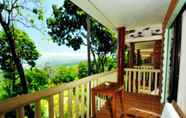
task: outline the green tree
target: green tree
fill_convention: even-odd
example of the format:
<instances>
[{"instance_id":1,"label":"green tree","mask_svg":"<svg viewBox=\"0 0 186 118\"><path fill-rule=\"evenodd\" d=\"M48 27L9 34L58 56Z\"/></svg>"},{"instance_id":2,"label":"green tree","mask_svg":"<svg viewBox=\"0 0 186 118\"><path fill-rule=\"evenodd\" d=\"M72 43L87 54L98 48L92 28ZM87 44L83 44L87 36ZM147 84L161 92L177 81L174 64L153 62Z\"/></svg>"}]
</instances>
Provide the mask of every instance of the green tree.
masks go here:
<instances>
[{"instance_id":1,"label":"green tree","mask_svg":"<svg viewBox=\"0 0 186 118\"><path fill-rule=\"evenodd\" d=\"M35 60L38 59L39 55L34 44L28 35L24 32L20 30L16 29L11 29L11 31L14 30L12 35L14 42L16 56L20 58L16 58L16 61L14 60L15 58L15 54L12 53L12 48L8 41L10 37L7 37L6 33L5 32L1 32L0 35L0 52L1 64L1 68L4 72L5 74L5 78L9 78L9 81L11 78L12 83L9 88L6 85L6 90L9 90L9 96L14 96L18 94L22 94L23 93L28 92L27 83L25 78L24 71L25 70L22 70L18 69L18 64L23 69L22 64L23 63L30 65L31 67L35 66ZM28 113L29 118L32 118L34 115L33 111L32 111L30 106L26 106L26 116ZM10 116L7 117L15 117L15 113L9 113ZM21 72L23 71L22 75L20 76L20 72ZM19 78L24 75L24 77L21 79ZM19 61L19 64L16 62L17 61ZM23 83L23 79L25 79L24 82ZM26 91L24 90L25 88L26 90ZM26 82L26 84L24 83L25 82Z\"/></svg>"},{"instance_id":2,"label":"green tree","mask_svg":"<svg viewBox=\"0 0 186 118\"><path fill-rule=\"evenodd\" d=\"M51 79L52 83L56 85L57 84L63 83L64 81L64 83L69 82L74 80L78 77L77 72L77 71L76 67L72 67L60 66L62 67L58 67L56 70L56 72L54 78Z\"/></svg>"},{"instance_id":3,"label":"green tree","mask_svg":"<svg viewBox=\"0 0 186 118\"><path fill-rule=\"evenodd\" d=\"M88 76L88 72L87 65L85 62L80 62L78 66L78 78L80 79Z\"/></svg>"},{"instance_id":4,"label":"green tree","mask_svg":"<svg viewBox=\"0 0 186 118\"><path fill-rule=\"evenodd\" d=\"M4 73L5 78L12 80L12 89L10 95L10 96L15 95L18 93L19 94L23 92L23 90L20 90L20 83L18 81L16 84L16 82L18 78L18 74L15 63L13 60L13 54L12 56L10 49L11 51L9 44L8 46L7 38L5 32L0 32L0 53L1 61L0 66ZM17 56L18 55L22 63L29 65L30 67L34 67L35 65L35 61L38 59L39 55L38 50L37 52L35 44L32 41L32 40L25 32L18 29L14 29L14 35L16 47ZM17 87L16 85L17 83ZM19 89L17 89L18 87Z\"/></svg>"},{"instance_id":5,"label":"green tree","mask_svg":"<svg viewBox=\"0 0 186 118\"><path fill-rule=\"evenodd\" d=\"M81 45L84 45L88 47L88 70L90 70L90 51L94 58L94 64L98 62L96 60L98 57L99 63L96 67L98 68L94 70L96 70L102 66L102 70L104 70L105 58L108 53L115 48L116 41L113 35L113 33L92 18L91 18L83 11L75 5L69 0L65 0L63 6L59 7L56 6L58 5L53 5L53 16L49 18L48 17L47 24L49 29L49 34L51 35L53 42L58 44L59 45L66 45L73 48L75 50L76 50L80 49ZM87 41L85 40L87 37Z\"/></svg>"},{"instance_id":6,"label":"green tree","mask_svg":"<svg viewBox=\"0 0 186 118\"><path fill-rule=\"evenodd\" d=\"M36 68L33 68L31 71L30 69L26 71L26 76L28 81L29 87L29 91L33 92L34 91L40 90L44 88L47 88L48 87L49 77L48 79L48 74L45 70Z\"/></svg>"},{"instance_id":7,"label":"green tree","mask_svg":"<svg viewBox=\"0 0 186 118\"><path fill-rule=\"evenodd\" d=\"M26 80L24 71L21 60L19 57L19 55L16 51L16 47L14 27L17 23L21 23L23 26L28 27L34 27L36 26L33 19L34 15L40 20L43 20L43 12L41 8L40 10L40 0L37 1L33 0L27 0L29 1L21 0L1 0L0 3L0 23L1 27L3 30L6 37L6 43L9 47L10 51L8 51L12 56L13 63L14 63L21 82L21 86L23 91L23 93L28 93L27 81ZM38 5L35 5L36 4Z\"/></svg>"}]
</instances>

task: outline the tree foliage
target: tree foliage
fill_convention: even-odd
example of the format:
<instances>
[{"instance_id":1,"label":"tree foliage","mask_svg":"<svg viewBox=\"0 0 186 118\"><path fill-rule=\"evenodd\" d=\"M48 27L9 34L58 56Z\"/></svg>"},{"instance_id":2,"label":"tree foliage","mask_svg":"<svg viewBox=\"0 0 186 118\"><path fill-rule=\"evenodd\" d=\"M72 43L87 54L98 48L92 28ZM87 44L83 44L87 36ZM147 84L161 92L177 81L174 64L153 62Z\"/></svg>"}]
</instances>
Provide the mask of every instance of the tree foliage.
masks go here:
<instances>
[{"instance_id":1,"label":"tree foliage","mask_svg":"<svg viewBox=\"0 0 186 118\"><path fill-rule=\"evenodd\" d=\"M73 48L75 50L76 50L80 49L81 45L85 45L86 46L88 45L85 39L87 34L87 23L86 21L89 16L83 11L75 5L69 0L65 0L64 5L59 7L57 5L53 5L53 14L54 15L49 18L48 17L47 23L49 30L49 34L51 35L53 42L57 43L59 45L66 45ZM91 35L90 46L92 54L93 58L94 56L94 61L93 65L96 64L95 68L96 67L98 67L94 70L100 70L101 66L102 67L101 71L104 71L104 65L106 61L106 55L113 52L113 51L116 47L116 39L114 34L105 27L92 18L90 19Z\"/></svg>"},{"instance_id":2,"label":"tree foliage","mask_svg":"<svg viewBox=\"0 0 186 118\"><path fill-rule=\"evenodd\" d=\"M54 78L52 78L51 83L55 84L56 85L57 84L69 82L74 80L77 79L78 75L77 77L77 69L73 67L70 67L62 66L58 68L57 68Z\"/></svg>"},{"instance_id":3,"label":"tree foliage","mask_svg":"<svg viewBox=\"0 0 186 118\"><path fill-rule=\"evenodd\" d=\"M88 76L88 71L87 64L84 62L80 62L78 66L78 78L80 79Z\"/></svg>"},{"instance_id":4,"label":"tree foliage","mask_svg":"<svg viewBox=\"0 0 186 118\"><path fill-rule=\"evenodd\" d=\"M10 48L10 52L12 56L13 63L15 63L15 68L16 68L21 82L22 92L23 93L28 93L27 81L25 77L24 69L22 65L21 58L20 60L19 55L16 51L16 45L14 32L14 28L17 24L21 24L26 27L36 27L35 23L34 22L33 17L38 17L39 20L43 20L43 16L42 15L43 13L41 9L40 8L40 0L37 1L33 0L26 0L28 1L22 0L1 0L0 3L0 23L2 30L3 30L7 40L6 41ZM31 63L33 62L28 62Z\"/></svg>"},{"instance_id":5,"label":"tree foliage","mask_svg":"<svg viewBox=\"0 0 186 118\"><path fill-rule=\"evenodd\" d=\"M15 94L14 95L17 93L21 93L23 91L21 90L20 90L20 83L18 81L17 83L18 76L17 70L15 64L15 63L13 60L13 55L11 54L10 47L7 42L7 38L4 32L0 32L0 55L1 61L0 66L4 73L5 78L12 80L12 87L8 88L10 89L11 88L13 89L9 91L11 91ZM36 48L35 44L33 43L31 38L23 31L18 29L14 29L14 34L13 34L15 39L16 47L16 51L22 63L29 65L30 67L34 67L35 66L35 62L38 58L39 57L39 53ZM19 89L17 89L15 88L19 88ZM17 87L16 85L17 84Z\"/></svg>"},{"instance_id":6,"label":"tree foliage","mask_svg":"<svg viewBox=\"0 0 186 118\"><path fill-rule=\"evenodd\" d=\"M44 69L33 68L31 71L30 69L26 71L26 75L28 82L29 87L29 91L33 92L34 91L41 90L45 88L48 88L49 81L48 74Z\"/></svg>"}]
</instances>

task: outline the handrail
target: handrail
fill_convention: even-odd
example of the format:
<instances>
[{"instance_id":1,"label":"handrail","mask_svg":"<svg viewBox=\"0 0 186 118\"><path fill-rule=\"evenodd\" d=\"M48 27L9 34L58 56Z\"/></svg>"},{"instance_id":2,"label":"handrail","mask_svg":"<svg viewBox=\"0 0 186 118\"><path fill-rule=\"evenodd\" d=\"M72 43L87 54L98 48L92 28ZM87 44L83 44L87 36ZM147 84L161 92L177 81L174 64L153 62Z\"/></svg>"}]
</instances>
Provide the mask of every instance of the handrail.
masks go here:
<instances>
[{"instance_id":1,"label":"handrail","mask_svg":"<svg viewBox=\"0 0 186 118\"><path fill-rule=\"evenodd\" d=\"M130 68L126 68L123 70L128 71L137 71L150 72L160 72L160 69L140 69Z\"/></svg>"},{"instance_id":2,"label":"handrail","mask_svg":"<svg viewBox=\"0 0 186 118\"><path fill-rule=\"evenodd\" d=\"M91 107L90 102L90 97L91 99L90 92L91 88L92 88L104 82L109 81L116 82L117 80L116 71L108 71L110 72L106 72L86 77L82 79L73 81L68 83L64 83L55 87L43 90L28 94L22 95L12 98L8 99L4 101L0 101L0 118L4 116L4 114L12 110L16 109L17 114L22 118L23 115L24 117L24 106L34 103L36 104L35 115L39 118L41 117L40 105L40 101L44 98L48 98L47 101L48 99L49 116L54 116L55 112L53 108L54 106L54 95L59 95L59 113L60 117L64 117L64 97L68 97L68 113L69 117L74 116L74 110L72 110L72 101L76 103L75 112L75 116L77 117L81 116L83 118L86 113L86 117L90 117L91 112L89 108ZM124 77L125 81L125 88L126 92L133 92L142 93L147 90L151 92L153 86L153 89L158 87L159 81L159 76L160 70L158 69L142 69L126 68ZM105 102L104 97L103 99L97 98L97 106L98 110L103 106ZM69 96L64 96L65 91L67 91L68 95ZM72 93L74 93L74 98ZM81 111L80 109L79 107L81 107Z\"/></svg>"},{"instance_id":3,"label":"handrail","mask_svg":"<svg viewBox=\"0 0 186 118\"><path fill-rule=\"evenodd\" d=\"M140 69L130 68L126 68L125 71L124 79L125 83L125 91L128 92L134 92L147 94L154 95L159 95L159 89L161 81L160 78L160 69Z\"/></svg>"},{"instance_id":4,"label":"handrail","mask_svg":"<svg viewBox=\"0 0 186 118\"><path fill-rule=\"evenodd\" d=\"M64 83L55 87L44 90L38 91L33 93L22 95L12 98L10 98L4 101L0 101L0 115L4 113L8 112L19 107L21 107L29 104L33 102L35 102L45 97L54 96L52 95L58 94L63 91L66 90L74 88L77 86L79 86L87 83L92 81L99 80L99 78L107 76L110 76L110 74L114 74L116 72L114 71L108 71L110 72L105 72L103 73L90 76L86 77L82 79L73 81L68 83Z\"/></svg>"}]
</instances>

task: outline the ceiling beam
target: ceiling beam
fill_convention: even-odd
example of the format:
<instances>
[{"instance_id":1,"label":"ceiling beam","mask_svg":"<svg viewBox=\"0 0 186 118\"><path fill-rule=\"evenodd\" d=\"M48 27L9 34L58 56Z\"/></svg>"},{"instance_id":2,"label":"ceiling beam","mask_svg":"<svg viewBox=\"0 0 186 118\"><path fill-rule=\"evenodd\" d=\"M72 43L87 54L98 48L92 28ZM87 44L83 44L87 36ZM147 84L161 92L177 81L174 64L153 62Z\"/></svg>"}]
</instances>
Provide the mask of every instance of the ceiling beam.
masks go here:
<instances>
[{"instance_id":1,"label":"ceiling beam","mask_svg":"<svg viewBox=\"0 0 186 118\"><path fill-rule=\"evenodd\" d=\"M178 0L171 0L171 2L170 3L167 11L162 24L163 28L164 31L166 27L169 21L169 20L173 13L174 9L175 9L178 2Z\"/></svg>"}]
</instances>

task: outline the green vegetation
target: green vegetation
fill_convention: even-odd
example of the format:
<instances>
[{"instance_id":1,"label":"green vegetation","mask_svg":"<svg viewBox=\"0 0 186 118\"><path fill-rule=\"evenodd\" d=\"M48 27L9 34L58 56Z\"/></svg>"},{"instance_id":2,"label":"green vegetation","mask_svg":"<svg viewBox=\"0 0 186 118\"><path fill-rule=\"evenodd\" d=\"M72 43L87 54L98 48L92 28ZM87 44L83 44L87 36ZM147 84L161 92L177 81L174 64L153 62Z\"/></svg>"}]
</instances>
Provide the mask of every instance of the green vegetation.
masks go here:
<instances>
[{"instance_id":1,"label":"green vegetation","mask_svg":"<svg viewBox=\"0 0 186 118\"><path fill-rule=\"evenodd\" d=\"M27 1L23 0L4 0L0 2L0 23L1 27L0 32L0 100L4 100L8 98L23 94L31 93L40 90L52 87L58 84L69 82L87 77L89 75L111 70L116 69L116 35L111 31L89 16L84 12L68 0L65 0L63 6L52 5L53 13L51 17L47 18L48 33L51 37L51 40L59 45L65 45L74 49L74 50L78 50L82 45L87 46L88 58L88 62L82 62L78 64L69 66L61 65L55 67L51 67L47 65L43 68L37 67L35 61L39 58L40 54L31 38L23 29L18 29L18 24L22 24L26 28L30 27L41 31L37 26L38 22L44 22L46 18L44 16L44 12L41 6L43 0L31 0ZM27 118L33 118L34 114L33 113L34 105L28 105L25 109ZM44 99L41 104L42 110L42 117L46 118L48 108L46 100ZM15 111L6 114L8 117L15 117ZM55 110L58 110L56 106L58 105L58 96L55 96ZM23 64L27 64L29 67L26 69L23 68ZM128 56L127 54L126 59L125 65L128 63ZM65 104L65 111L67 108L67 104ZM69 94L65 92L65 97ZM73 104L75 98L73 95ZM75 107L74 103L72 107Z\"/></svg>"},{"instance_id":2,"label":"green vegetation","mask_svg":"<svg viewBox=\"0 0 186 118\"><path fill-rule=\"evenodd\" d=\"M52 6L53 10L53 15L47 19L47 25L49 30L48 32L49 34L52 38L53 42L58 44L59 46L61 45L65 45L72 48L76 50L80 49L81 45L86 46L87 46L88 60L87 58L88 64L88 75L106 71L105 70L105 65L107 61L107 57L113 54L116 50L116 35L110 30L92 18L86 13L75 5L69 0L65 0L63 5L62 6L54 5ZM93 59L91 60L90 56L91 57L92 55Z\"/></svg>"}]
</instances>

